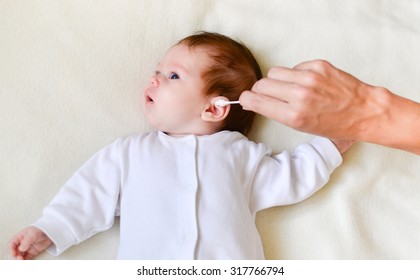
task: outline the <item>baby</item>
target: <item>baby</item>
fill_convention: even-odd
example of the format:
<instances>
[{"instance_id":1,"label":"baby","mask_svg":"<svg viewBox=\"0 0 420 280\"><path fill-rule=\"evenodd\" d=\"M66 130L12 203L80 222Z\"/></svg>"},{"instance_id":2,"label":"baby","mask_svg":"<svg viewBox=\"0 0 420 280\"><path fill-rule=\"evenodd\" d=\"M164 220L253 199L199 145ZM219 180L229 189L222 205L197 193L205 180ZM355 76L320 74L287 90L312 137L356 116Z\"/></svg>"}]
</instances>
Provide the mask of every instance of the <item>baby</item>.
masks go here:
<instances>
[{"instance_id":1,"label":"baby","mask_svg":"<svg viewBox=\"0 0 420 280\"><path fill-rule=\"evenodd\" d=\"M284 152L274 155L264 144L254 143L245 137L252 125L254 113L242 109L240 105L215 106L217 100L237 100L242 92L251 88L256 81L262 78L260 67L250 51L243 45L225 36L215 33L201 32L185 38L169 49L161 61L144 92L142 101L145 116L155 131L118 139L95 154L72 176L44 210L40 219L14 236L11 241L11 254L18 259L31 259L46 249L53 255L59 255L68 248L85 240L95 234L111 227L116 216L120 216L120 242L118 259L264 259L263 247L255 223L256 212L270 207L300 202L310 196L326 184L332 172L342 161L341 154L350 146L348 141L333 141L319 137L314 138L311 142L299 145L293 153Z\"/></svg>"}]
</instances>

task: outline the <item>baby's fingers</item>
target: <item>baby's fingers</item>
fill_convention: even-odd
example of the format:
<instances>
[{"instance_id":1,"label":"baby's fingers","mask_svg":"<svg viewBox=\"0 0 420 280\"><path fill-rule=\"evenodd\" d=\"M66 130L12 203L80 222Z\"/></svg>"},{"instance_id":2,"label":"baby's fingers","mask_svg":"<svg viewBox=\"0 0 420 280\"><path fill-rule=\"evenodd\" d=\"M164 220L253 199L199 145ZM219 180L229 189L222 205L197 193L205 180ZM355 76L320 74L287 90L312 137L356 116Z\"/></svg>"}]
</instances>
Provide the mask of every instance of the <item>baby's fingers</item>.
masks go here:
<instances>
[{"instance_id":1,"label":"baby's fingers","mask_svg":"<svg viewBox=\"0 0 420 280\"><path fill-rule=\"evenodd\" d=\"M25 259L27 254L31 255L34 253L32 252L27 253L30 249L34 242L36 242L37 236L30 227L24 229L13 237L12 238L10 242L10 247L11 255L17 259Z\"/></svg>"},{"instance_id":2,"label":"baby's fingers","mask_svg":"<svg viewBox=\"0 0 420 280\"><path fill-rule=\"evenodd\" d=\"M36 241L36 236L30 231L25 234L21 236L20 244L18 248L19 251L22 252L27 252L30 248L32 244Z\"/></svg>"},{"instance_id":3,"label":"baby's fingers","mask_svg":"<svg viewBox=\"0 0 420 280\"><path fill-rule=\"evenodd\" d=\"M24 232L22 231L13 237L10 242L10 248L12 256L17 257L18 257L22 254L20 253L26 251L25 248L27 245L24 244L22 247L22 243L26 238L26 236ZM27 243L27 241L24 242Z\"/></svg>"},{"instance_id":4,"label":"baby's fingers","mask_svg":"<svg viewBox=\"0 0 420 280\"><path fill-rule=\"evenodd\" d=\"M18 248L20 244L20 240L16 237L14 237L10 242L10 246L11 254L12 256L17 258L19 254Z\"/></svg>"}]
</instances>

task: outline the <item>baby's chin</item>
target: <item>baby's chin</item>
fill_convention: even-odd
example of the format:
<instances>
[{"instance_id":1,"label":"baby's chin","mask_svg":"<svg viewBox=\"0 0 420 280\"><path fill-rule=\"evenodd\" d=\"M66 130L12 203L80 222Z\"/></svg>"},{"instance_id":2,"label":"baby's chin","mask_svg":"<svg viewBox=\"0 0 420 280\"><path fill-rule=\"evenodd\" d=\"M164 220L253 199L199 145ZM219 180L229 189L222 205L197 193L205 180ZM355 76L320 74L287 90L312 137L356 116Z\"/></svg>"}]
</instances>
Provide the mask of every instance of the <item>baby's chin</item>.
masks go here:
<instances>
[{"instance_id":1,"label":"baby's chin","mask_svg":"<svg viewBox=\"0 0 420 280\"><path fill-rule=\"evenodd\" d=\"M150 129L161 131L167 135L175 137L182 137L190 135L196 135L198 136L203 135L207 135L212 134L219 131L212 128L208 128L189 126L183 126L179 124L177 125L173 124L172 126L166 124L166 125L159 121L154 119L146 114L145 113L145 117L148 123Z\"/></svg>"},{"instance_id":2,"label":"baby's chin","mask_svg":"<svg viewBox=\"0 0 420 280\"><path fill-rule=\"evenodd\" d=\"M180 133L179 131L169 129L163 125L155 124L149 120L148 121L149 127L154 130L157 130L162 132L166 134L166 135L173 136L179 137L187 134Z\"/></svg>"},{"instance_id":3,"label":"baby's chin","mask_svg":"<svg viewBox=\"0 0 420 280\"><path fill-rule=\"evenodd\" d=\"M175 137L184 137L190 135L195 133L186 133L170 131L160 130L164 133L170 136Z\"/></svg>"},{"instance_id":4,"label":"baby's chin","mask_svg":"<svg viewBox=\"0 0 420 280\"><path fill-rule=\"evenodd\" d=\"M168 135L172 137L184 137L190 135L200 135L200 134L189 131L175 130L161 129L157 129Z\"/></svg>"}]
</instances>

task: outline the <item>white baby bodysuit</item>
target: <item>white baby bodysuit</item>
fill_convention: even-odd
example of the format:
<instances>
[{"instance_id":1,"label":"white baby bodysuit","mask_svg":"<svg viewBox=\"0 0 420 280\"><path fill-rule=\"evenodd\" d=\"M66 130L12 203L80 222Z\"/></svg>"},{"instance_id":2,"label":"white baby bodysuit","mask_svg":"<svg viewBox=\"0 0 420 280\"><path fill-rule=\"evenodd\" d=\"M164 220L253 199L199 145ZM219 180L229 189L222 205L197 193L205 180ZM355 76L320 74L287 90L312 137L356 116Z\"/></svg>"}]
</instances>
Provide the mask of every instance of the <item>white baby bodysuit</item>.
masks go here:
<instances>
[{"instance_id":1,"label":"white baby bodysuit","mask_svg":"<svg viewBox=\"0 0 420 280\"><path fill-rule=\"evenodd\" d=\"M160 131L147 133L119 139L98 152L73 175L44 210L42 217L33 224L43 230L55 243L47 250L56 256L72 245L77 244L98 232L108 229L112 226L115 216L120 216L120 234L119 259L264 259L263 247L255 224L256 212L273 206L293 204L305 199L325 185L331 173L342 161L341 155L330 140L318 136L308 143L299 145L293 153L285 152L271 156L271 150L264 145L250 141L240 133L224 131L206 136L171 137Z\"/></svg>"}]
</instances>

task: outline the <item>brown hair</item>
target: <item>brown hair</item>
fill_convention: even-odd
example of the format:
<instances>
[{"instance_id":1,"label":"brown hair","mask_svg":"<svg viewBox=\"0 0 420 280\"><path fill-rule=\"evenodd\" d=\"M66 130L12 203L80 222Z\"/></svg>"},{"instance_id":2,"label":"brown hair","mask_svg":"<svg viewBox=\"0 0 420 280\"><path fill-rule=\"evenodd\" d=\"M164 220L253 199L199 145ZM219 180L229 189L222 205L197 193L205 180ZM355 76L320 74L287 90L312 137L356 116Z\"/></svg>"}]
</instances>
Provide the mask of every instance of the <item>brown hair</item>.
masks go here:
<instances>
[{"instance_id":1,"label":"brown hair","mask_svg":"<svg viewBox=\"0 0 420 280\"><path fill-rule=\"evenodd\" d=\"M246 90L250 90L255 82L262 78L260 66L249 49L245 45L234 40L226 36L216 33L211 33L202 31L187 37L179 41L178 44L184 44L191 48L203 47L207 50L208 54L215 62L209 69L202 74L202 77L205 82L204 93L207 96L223 96L231 100L238 100L241 93ZM250 131L254 118L255 112L243 110L239 104L231 106L229 115L225 119L221 130L228 130L241 132L245 135Z\"/></svg>"}]
</instances>

